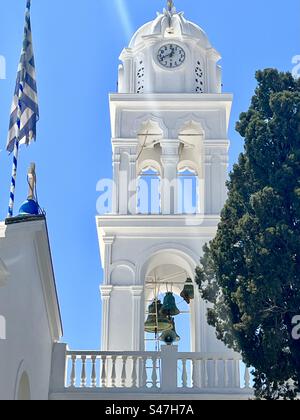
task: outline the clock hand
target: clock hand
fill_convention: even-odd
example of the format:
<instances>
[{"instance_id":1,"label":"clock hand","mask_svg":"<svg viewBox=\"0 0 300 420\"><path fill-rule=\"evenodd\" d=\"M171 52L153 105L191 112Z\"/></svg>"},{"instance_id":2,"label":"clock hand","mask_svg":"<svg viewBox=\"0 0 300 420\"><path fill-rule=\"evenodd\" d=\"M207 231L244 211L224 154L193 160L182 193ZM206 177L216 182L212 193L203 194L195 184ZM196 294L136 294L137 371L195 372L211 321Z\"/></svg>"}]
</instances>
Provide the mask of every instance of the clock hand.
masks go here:
<instances>
[{"instance_id":1,"label":"clock hand","mask_svg":"<svg viewBox=\"0 0 300 420\"><path fill-rule=\"evenodd\" d=\"M175 55L175 50L172 51L172 52L162 57L164 59L168 57L173 57L174 53Z\"/></svg>"}]
</instances>

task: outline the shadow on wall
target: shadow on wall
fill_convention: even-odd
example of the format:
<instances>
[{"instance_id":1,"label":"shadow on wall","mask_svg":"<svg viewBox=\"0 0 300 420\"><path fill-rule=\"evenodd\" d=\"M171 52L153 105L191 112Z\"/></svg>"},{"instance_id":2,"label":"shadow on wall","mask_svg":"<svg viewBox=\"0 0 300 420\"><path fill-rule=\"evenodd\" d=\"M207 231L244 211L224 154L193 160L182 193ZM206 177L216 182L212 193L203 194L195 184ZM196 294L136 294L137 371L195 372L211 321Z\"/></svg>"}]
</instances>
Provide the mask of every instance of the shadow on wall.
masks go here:
<instances>
[{"instance_id":1,"label":"shadow on wall","mask_svg":"<svg viewBox=\"0 0 300 420\"><path fill-rule=\"evenodd\" d=\"M28 401L31 399L31 395L30 388L29 378L26 372L24 372L20 380L17 396L17 400L22 401Z\"/></svg>"}]
</instances>

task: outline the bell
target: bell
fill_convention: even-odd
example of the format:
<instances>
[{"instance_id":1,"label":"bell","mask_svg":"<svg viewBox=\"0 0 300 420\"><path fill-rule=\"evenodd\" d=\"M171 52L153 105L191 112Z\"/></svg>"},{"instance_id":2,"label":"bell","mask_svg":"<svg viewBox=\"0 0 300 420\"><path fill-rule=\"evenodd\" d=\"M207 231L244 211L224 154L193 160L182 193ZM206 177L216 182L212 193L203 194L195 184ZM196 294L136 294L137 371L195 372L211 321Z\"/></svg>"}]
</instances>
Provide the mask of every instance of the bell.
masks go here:
<instances>
[{"instance_id":1,"label":"bell","mask_svg":"<svg viewBox=\"0 0 300 420\"><path fill-rule=\"evenodd\" d=\"M160 341L162 341L169 345L174 344L172 343L180 341L180 336L177 334L175 324L174 318L172 318L171 320L172 326L173 327L169 330L164 331L160 337Z\"/></svg>"},{"instance_id":2,"label":"bell","mask_svg":"<svg viewBox=\"0 0 300 420\"><path fill-rule=\"evenodd\" d=\"M164 331L172 328L172 324L170 320L164 315L160 313L162 306L161 301L159 300L154 300L150 306L149 305L148 312L149 312L148 317L145 323L145 331L149 333L153 333L162 332Z\"/></svg>"},{"instance_id":3,"label":"bell","mask_svg":"<svg viewBox=\"0 0 300 420\"><path fill-rule=\"evenodd\" d=\"M188 304L190 304L191 300L195 299L194 298L194 286L192 280L189 278L188 278L185 283L184 288L180 295L185 301Z\"/></svg>"},{"instance_id":4,"label":"bell","mask_svg":"<svg viewBox=\"0 0 300 420\"><path fill-rule=\"evenodd\" d=\"M175 316L180 314L180 312L176 305L175 297L174 297L173 293L169 292L168 292L165 297L164 300L163 305L160 311L161 314L169 316Z\"/></svg>"}]
</instances>

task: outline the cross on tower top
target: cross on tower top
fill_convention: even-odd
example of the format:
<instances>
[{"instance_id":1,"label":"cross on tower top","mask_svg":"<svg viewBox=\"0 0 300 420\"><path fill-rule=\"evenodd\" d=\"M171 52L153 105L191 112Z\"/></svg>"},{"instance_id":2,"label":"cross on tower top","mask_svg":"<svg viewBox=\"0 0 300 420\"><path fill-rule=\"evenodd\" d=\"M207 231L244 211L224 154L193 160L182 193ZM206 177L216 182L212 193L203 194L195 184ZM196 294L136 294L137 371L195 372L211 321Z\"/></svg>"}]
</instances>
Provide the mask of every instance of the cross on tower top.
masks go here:
<instances>
[{"instance_id":1,"label":"cross on tower top","mask_svg":"<svg viewBox=\"0 0 300 420\"><path fill-rule=\"evenodd\" d=\"M168 11L171 12L172 12L173 8L174 8L174 4L173 0L168 0L167 5Z\"/></svg>"}]
</instances>

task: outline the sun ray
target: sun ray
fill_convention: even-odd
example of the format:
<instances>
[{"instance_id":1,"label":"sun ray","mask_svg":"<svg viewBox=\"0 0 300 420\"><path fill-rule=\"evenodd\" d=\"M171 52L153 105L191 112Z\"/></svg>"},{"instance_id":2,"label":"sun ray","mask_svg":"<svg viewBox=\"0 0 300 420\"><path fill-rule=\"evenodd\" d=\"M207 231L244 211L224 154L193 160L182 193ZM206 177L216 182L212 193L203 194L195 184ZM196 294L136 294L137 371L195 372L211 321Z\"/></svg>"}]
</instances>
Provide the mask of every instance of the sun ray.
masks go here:
<instances>
[{"instance_id":1,"label":"sun ray","mask_svg":"<svg viewBox=\"0 0 300 420\"><path fill-rule=\"evenodd\" d=\"M134 32L134 29L131 17L130 16L129 11L126 0L115 0L115 4L123 29L128 40L131 38Z\"/></svg>"}]
</instances>

